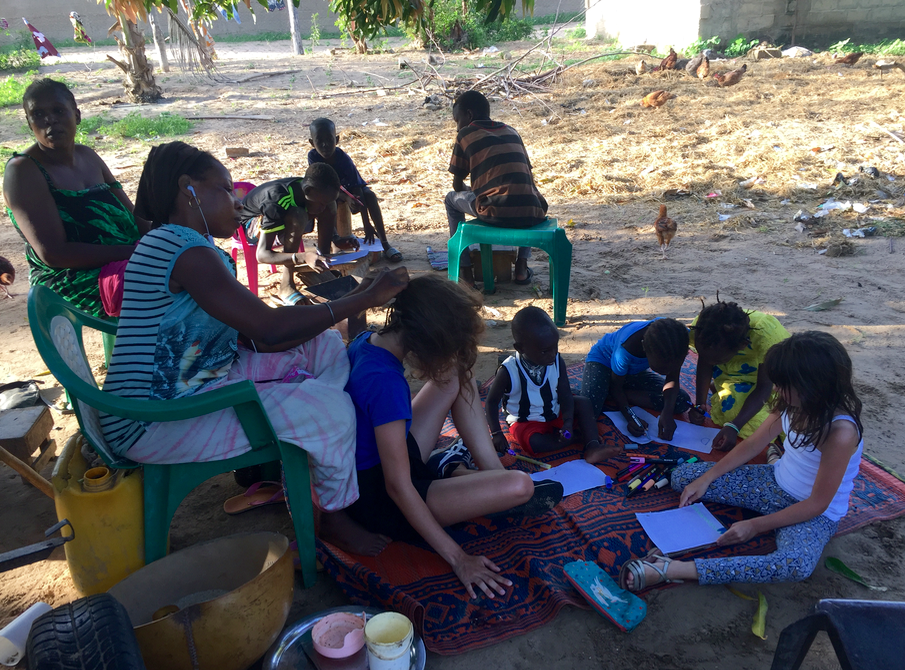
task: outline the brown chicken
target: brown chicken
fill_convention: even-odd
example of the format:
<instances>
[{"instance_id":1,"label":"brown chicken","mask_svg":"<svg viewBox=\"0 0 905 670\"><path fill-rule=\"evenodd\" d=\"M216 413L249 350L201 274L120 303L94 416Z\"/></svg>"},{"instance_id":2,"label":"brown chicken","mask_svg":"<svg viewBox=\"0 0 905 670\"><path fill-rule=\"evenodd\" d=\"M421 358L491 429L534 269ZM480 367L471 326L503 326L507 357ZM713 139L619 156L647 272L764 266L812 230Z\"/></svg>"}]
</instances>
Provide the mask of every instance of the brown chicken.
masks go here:
<instances>
[{"instance_id":1,"label":"brown chicken","mask_svg":"<svg viewBox=\"0 0 905 670\"><path fill-rule=\"evenodd\" d=\"M843 64L852 66L856 64L864 54L863 52L854 52L841 57L838 56L834 57L834 64Z\"/></svg>"},{"instance_id":2,"label":"brown chicken","mask_svg":"<svg viewBox=\"0 0 905 670\"><path fill-rule=\"evenodd\" d=\"M677 54L671 46L668 54L661 62L657 69L660 71L675 69L678 58Z\"/></svg>"},{"instance_id":3,"label":"brown chicken","mask_svg":"<svg viewBox=\"0 0 905 670\"><path fill-rule=\"evenodd\" d=\"M709 75L710 70L709 65L709 59L704 54L700 54L688 62L685 67L687 74L697 77L702 80L706 79Z\"/></svg>"},{"instance_id":4,"label":"brown chicken","mask_svg":"<svg viewBox=\"0 0 905 670\"><path fill-rule=\"evenodd\" d=\"M12 285L15 280L15 269L7 258L0 256L0 286L5 294L5 297L12 298L13 296L7 289L8 286Z\"/></svg>"},{"instance_id":5,"label":"brown chicken","mask_svg":"<svg viewBox=\"0 0 905 670\"><path fill-rule=\"evenodd\" d=\"M670 99L676 98L676 95L663 90L658 90L644 96L641 102L641 106L647 108L657 108L662 106Z\"/></svg>"},{"instance_id":6,"label":"brown chicken","mask_svg":"<svg viewBox=\"0 0 905 670\"><path fill-rule=\"evenodd\" d=\"M740 81L747 70L747 66L745 63L741 68L724 73L718 73L714 75L714 77L720 87L726 87L735 85Z\"/></svg>"},{"instance_id":7,"label":"brown chicken","mask_svg":"<svg viewBox=\"0 0 905 670\"><path fill-rule=\"evenodd\" d=\"M677 232L677 226L676 222L667 216L667 209L665 205L660 205L659 216L654 225L657 238L662 254L663 260L667 258L666 253L672 240L675 236Z\"/></svg>"}]
</instances>

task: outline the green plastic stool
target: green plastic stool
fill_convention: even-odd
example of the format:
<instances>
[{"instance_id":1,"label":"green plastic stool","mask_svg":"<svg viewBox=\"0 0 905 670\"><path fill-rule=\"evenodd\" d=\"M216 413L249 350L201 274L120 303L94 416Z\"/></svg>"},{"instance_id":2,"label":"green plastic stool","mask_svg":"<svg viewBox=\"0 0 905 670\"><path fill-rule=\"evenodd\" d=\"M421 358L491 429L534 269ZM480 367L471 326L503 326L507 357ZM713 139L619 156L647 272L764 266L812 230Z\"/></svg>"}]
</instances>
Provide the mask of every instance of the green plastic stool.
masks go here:
<instances>
[{"instance_id":1,"label":"green plastic stool","mask_svg":"<svg viewBox=\"0 0 905 670\"><path fill-rule=\"evenodd\" d=\"M557 220L549 218L535 227L518 229L496 227L478 220L459 223L457 230L448 243L448 276L451 281L458 281L461 254L471 244L480 244L485 291L491 292L494 288L492 245L532 247L542 249L548 254L550 280L553 297L554 323L558 326L565 326L572 257L572 246L563 229L557 226Z\"/></svg>"}]
</instances>

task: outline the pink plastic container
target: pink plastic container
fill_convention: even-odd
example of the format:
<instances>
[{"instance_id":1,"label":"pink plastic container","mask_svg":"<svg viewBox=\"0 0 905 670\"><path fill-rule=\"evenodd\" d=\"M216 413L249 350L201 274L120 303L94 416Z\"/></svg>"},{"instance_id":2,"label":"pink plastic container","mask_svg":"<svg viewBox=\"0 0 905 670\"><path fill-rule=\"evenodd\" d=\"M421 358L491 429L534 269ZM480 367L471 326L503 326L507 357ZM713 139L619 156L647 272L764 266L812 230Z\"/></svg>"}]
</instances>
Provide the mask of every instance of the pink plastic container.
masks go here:
<instances>
[{"instance_id":1,"label":"pink plastic container","mask_svg":"<svg viewBox=\"0 0 905 670\"><path fill-rule=\"evenodd\" d=\"M358 652L365 645L364 632L365 621L363 615L357 615L343 612L328 615L319 621L312 629L312 639L315 650L322 655L329 658L345 658Z\"/></svg>"}]
</instances>

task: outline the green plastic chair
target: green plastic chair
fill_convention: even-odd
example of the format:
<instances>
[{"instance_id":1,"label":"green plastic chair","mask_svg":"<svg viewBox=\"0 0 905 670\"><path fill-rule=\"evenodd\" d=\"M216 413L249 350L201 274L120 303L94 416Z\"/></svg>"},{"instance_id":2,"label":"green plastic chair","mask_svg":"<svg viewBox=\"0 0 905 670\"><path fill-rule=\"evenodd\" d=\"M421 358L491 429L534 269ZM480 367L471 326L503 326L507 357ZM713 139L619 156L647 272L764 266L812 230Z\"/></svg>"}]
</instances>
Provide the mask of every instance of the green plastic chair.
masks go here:
<instances>
[{"instance_id":1,"label":"green plastic chair","mask_svg":"<svg viewBox=\"0 0 905 670\"><path fill-rule=\"evenodd\" d=\"M453 281L458 281L461 255L470 244L480 244L485 291L492 292L494 288L492 245L517 246L540 248L548 254L550 279L554 308L554 321L557 326L565 326L572 259L572 246L563 229L557 226L557 220L548 218L542 223L534 227L518 229L496 227L478 220L459 223L456 233L448 240L448 278Z\"/></svg>"},{"instance_id":2,"label":"green plastic chair","mask_svg":"<svg viewBox=\"0 0 905 670\"><path fill-rule=\"evenodd\" d=\"M145 560L148 564L167 555L169 526L176 509L188 493L211 477L241 468L282 460L305 588L313 586L316 580L316 563L314 529L308 458L303 449L279 441L252 382L245 381L187 398L172 400L142 400L122 398L99 389L86 359L82 339L82 328L86 327L113 334L117 325L83 313L45 286L33 286L28 296L28 317L37 348L48 368L70 394L82 434L111 469L143 468ZM193 418L229 408L234 409L253 449L243 455L219 461L164 465L136 463L112 452L103 435L98 418L101 411L114 416L149 422L173 421Z\"/></svg>"}]
</instances>

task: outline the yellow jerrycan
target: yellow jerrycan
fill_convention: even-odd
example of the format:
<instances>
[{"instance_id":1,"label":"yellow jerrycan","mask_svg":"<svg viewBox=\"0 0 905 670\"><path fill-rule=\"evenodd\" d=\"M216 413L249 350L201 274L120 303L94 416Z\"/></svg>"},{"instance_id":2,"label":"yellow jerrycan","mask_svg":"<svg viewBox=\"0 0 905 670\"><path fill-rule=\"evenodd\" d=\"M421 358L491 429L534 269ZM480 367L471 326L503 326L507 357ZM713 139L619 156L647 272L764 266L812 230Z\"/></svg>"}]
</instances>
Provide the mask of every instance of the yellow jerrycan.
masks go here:
<instances>
[{"instance_id":1,"label":"yellow jerrycan","mask_svg":"<svg viewBox=\"0 0 905 670\"><path fill-rule=\"evenodd\" d=\"M84 596L105 592L127 576L144 566L143 490L140 470L113 470L103 466L89 469L81 451L83 437L77 432L67 443L53 470L52 479L58 520L69 519L74 531L74 539L63 546L74 586Z\"/></svg>"}]
</instances>

